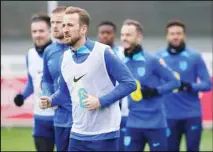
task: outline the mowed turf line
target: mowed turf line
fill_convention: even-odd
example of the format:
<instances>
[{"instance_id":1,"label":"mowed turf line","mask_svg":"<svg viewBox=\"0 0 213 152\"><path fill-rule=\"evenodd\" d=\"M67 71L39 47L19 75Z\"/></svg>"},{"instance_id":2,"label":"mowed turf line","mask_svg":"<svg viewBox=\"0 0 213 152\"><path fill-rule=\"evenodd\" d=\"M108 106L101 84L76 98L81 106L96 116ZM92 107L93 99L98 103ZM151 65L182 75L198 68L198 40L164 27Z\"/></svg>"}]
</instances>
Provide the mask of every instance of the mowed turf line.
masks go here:
<instances>
[{"instance_id":1,"label":"mowed turf line","mask_svg":"<svg viewBox=\"0 0 213 152\"><path fill-rule=\"evenodd\" d=\"M30 151L35 151L32 135L32 128L1 128L1 151L27 151L32 150ZM204 130L203 132L201 144L201 151L213 151L213 147L212 144L213 142L212 137L213 133L211 129L207 130ZM185 151L185 145L184 138L183 138L181 146L181 150L184 151ZM149 149L147 145L145 150L148 151Z\"/></svg>"}]
</instances>

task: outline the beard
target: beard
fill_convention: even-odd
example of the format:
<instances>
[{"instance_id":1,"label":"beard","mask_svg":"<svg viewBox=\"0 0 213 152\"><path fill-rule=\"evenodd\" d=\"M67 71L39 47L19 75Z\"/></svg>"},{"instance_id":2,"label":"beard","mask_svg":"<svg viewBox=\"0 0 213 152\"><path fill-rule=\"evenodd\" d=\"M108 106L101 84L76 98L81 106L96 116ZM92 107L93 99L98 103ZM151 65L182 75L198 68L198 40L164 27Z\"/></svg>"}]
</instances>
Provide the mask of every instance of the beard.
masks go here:
<instances>
[{"instance_id":1,"label":"beard","mask_svg":"<svg viewBox=\"0 0 213 152\"><path fill-rule=\"evenodd\" d=\"M64 35L62 34L58 35L53 37L57 39L60 40L64 39Z\"/></svg>"},{"instance_id":2,"label":"beard","mask_svg":"<svg viewBox=\"0 0 213 152\"><path fill-rule=\"evenodd\" d=\"M184 41L183 41L178 45L177 46L172 44L173 43L168 43L168 47L167 48L169 52L169 53L174 54L176 54L182 52L185 48L186 46Z\"/></svg>"},{"instance_id":3,"label":"beard","mask_svg":"<svg viewBox=\"0 0 213 152\"><path fill-rule=\"evenodd\" d=\"M138 45L136 43L132 43L130 46L130 47L124 49L124 52L125 56L131 56L133 52L134 48Z\"/></svg>"},{"instance_id":4,"label":"beard","mask_svg":"<svg viewBox=\"0 0 213 152\"><path fill-rule=\"evenodd\" d=\"M72 47L76 45L76 44L81 38L79 34L78 36L76 36L72 38L67 42L65 43L68 45Z\"/></svg>"}]
</instances>

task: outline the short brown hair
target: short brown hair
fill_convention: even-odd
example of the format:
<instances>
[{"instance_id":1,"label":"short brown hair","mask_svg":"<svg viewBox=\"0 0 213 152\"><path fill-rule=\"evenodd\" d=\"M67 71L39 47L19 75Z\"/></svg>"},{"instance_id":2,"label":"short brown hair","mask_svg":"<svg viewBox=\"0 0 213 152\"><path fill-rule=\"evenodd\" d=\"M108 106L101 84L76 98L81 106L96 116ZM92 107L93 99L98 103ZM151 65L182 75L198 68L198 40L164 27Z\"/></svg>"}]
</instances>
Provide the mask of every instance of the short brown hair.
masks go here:
<instances>
[{"instance_id":1,"label":"short brown hair","mask_svg":"<svg viewBox=\"0 0 213 152\"><path fill-rule=\"evenodd\" d=\"M123 25L134 25L136 28L137 32L141 33L142 35L143 33L143 27L139 21L135 20L128 19L124 21Z\"/></svg>"},{"instance_id":2,"label":"short brown hair","mask_svg":"<svg viewBox=\"0 0 213 152\"><path fill-rule=\"evenodd\" d=\"M51 12L54 13L60 13L65 12L65 11L67 7L63 6L60 6L58 7Z\"/></svg>"},{"instance_id":3,"label":"short brown hair","mask_svg":"<svg viewBox=\"0 0 213 152\"><path fill-rule=\"evenodd\" d=\"M168 31L168 27L169 28L173 26L178 26L183 28L183 29L185 33L185 28L186 30L185 25L182 21L178 20L172 20L168 22L166 26L166 31Z\"/></svg>"},{"instance_id":4,"label":"short brown hair","mask_svg":"<svg viewBox=\"0 0 213 152\"><path fill-rule=\"evenodd\" d=\"M88 12L84 9L78 7L74 7L70 6L71 7L67 7L66 11L65 9L65 14L71 14L75 13L79 14L80 25L81 24L86 24L88 27L90 23L90 16Z\"/></svg>"},{"instance_id":5,"label":"short brown hair","mask_svg":"<svg viewBox=\"0 0 213 152\"><path fill-rule=\"evenodd\" d=\"M31 22L42 21L46 22L46 23L50 29L51 26L50 21L50 17L44 12L40 12L38 13L33 15L31 19Z\"/></svg>"}]
</instances>

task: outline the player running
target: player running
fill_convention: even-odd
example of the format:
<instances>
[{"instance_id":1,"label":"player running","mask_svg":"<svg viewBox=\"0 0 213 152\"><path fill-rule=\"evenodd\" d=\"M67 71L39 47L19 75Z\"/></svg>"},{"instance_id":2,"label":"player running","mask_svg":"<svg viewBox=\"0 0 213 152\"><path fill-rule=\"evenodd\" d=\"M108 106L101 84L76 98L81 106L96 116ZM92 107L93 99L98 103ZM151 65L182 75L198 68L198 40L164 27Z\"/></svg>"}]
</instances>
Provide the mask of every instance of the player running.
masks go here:
<instances>
[{"instance_id":1,"label":"player running","mask_svg":"<svg viewBox=\"0 0 213 152\"><path fill-rule=\"evenodd\" d=\"M43 96L50 96L57 90L58 86L58 79L60 71L60 66L59 62L60 58L65 50L69 49L68 45L64 44L65 41L62 29L63 18L66 7L58 7L52 11L51 18L51 28L53 36L56 40L56 42L48 46L45 51L43 57L44 61L44 65L42 81L42 86ZM55 138L55 142L57 150L58 151L66 151L68 150L69 140L69 136L71 128L72 123L72 119L71 110L72 110L70 101L66 103L69 103L66 105L58 106L56 110L55 111L54 118Z\"/></svg>"},{"instance_id":2,"label":"player running","mask_svg":"<svg viewBox=\"0 0 213 152\"><path fill-rule=\"evenodd\" d=\"M65 103L58 102L59 99L71 97L73 122L70 139L69 151L114 151L118 150L118 142L121 114L120 116L119 102L116 102L136 89L136 85L134 80L128 69L114 54L110 47L98 42L92 41L87 38L86 37L90 21L90 16L86 10L76 7L68 7L65 12L63 25L64 35L68 45L72 48L64 52L63 58L61 64L61 72L59 88L56 93L49 98L45 97L41 98L41 107L45 108ZM115 87L116 81L120 83Z\"/></svg>"},{"instance_id":3,"label":"player running","mask_svg":"<svg viewBox=\"0 0 213 152\"><path fill-rule=\"evenodd\" d=\"M40 85L41 83L41 79L43 72L43 60L42 58L45 48L51 44L52 42L50 38L50 17L44 14L40 14L32 17L31 28L31 34L33 42L35 46L35 47L30 49L26 57L26 61L28 77L27 83L24 90L22 94L18 94L14 99L14 101L17 106L21 106L24 104L24 100L32 94L34 94L34 123L33 134L35 146L37 151L53 151L54 147L54 134L53 119L54 111L50 108L43 110L39 108L39 100L41 96L42 93Z\"/></svg>"},{"instance_id":4,"label":"player running","mask_svg":"<svg viewBox=\"0 0 213 152\"><path fill-rule=\"evenodd\" d=\"M143 36L143 29L141 25L138 21L132 20L125 20L121 30L121 41L122 45L125 49L124 54L122 61L126 64L135 78L137 86L137 90L132 93L128 96L129 106L129 115L127 119L127 130L124 137L125 151L143 151L146 143L148 142L151 151L163 151L167 150L166 129L166 118L164 112L164 105L162 95L171 92L175 88L179 88L180 82L176 79L174 75L163 62L156 57L151 55L143 49L140 44L142 40ZM161 83L163 79L166 83Z\"/></svg>"},{"instance_id":5,"label":"player running","mask_svg":"<svg viewBox=\"0 0 213 152\"><path fill-rule=\"evenodd\" d=\"M117 45L115 45L115 40L117 28L115 24L113 22L109 21L102 21L98 26L98 41L102 43L110 46L119 58L123 53L123 48ZM119 101L120 103L122 119L121 120L120 130L119 147L119 151L124 151L124 133L126 130L126 122L128 114L128 105L127 96Z\"/></svg>"},{"instance_id":6,"label":"player running","mask_svg":"<svg viewBox=\"0 0 213 152\"><path fill-rule=\"evenodd\" d=\"M210 77L205 64L199 52L194 51L186 46L185 39L185 25L180 21L175 20L169 22L166 27L168 46L162 50L161 50L156 54L161 57L172 70L176 72L176 75L181 79L181 85L178 92L172 93L165 96L165 104L167 116L168 128L168 151L179 151L181 138L184 133L186 138L187 151L199 151L199 147L200 143L202 128L202 118L200 100L198 96L199 91L207 91L211 89L211 82Z\"/></svg>"}]
</instances>

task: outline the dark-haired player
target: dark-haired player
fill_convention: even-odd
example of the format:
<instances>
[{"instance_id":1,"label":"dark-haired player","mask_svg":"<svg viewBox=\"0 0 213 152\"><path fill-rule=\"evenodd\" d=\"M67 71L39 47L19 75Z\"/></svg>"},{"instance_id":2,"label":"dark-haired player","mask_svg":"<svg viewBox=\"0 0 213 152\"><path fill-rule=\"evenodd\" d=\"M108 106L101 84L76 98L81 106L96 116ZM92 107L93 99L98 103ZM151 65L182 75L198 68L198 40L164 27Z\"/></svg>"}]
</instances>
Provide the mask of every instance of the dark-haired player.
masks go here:
<instances>
[{"instance_id":1,"label":"dark-haired player","mask_svg":"<svg viewBox=\"0 0 213 152\"><path fill-rule=\"evenodd\" d=\"M168 46L162 50L161 50L156 54L163 59L166 63L176 74L180 78L181 84L178 92L172 93L165 95L165 104L167 116L168 128L168 151L179 151L180 143L182 135L185 134L186 138L187 151L199 151L199 147L200 143L202 128L202 114L201 109L200 100L198 96L199 91L207 91L211 89L211 84L210 77L205 64L200 53L193 50L187 47L185 41L185 26L182 22L177 20L173 20L168 23L166 27L166 32L167 36Z\"/></svg>"},{"instance_id":2,"label":"dark-haired player","mask_svg":"<svg viewBox=\"0 0 213 152\"><path fill-rule=\"evenodd\" d=\"M44 14L37 14L32 17L31 26L31 34L33 42L35 47L31 48L28 52L26 58L26 63L27 67L28 77L27 83L24 90L21 94L16 95L14 99L15 104L20 107L24 104L24 100L32 94L34 94L34 125L33 134L35 145L37 151L53 151L54 147L54 132L53 119L54 111L50 108L44 110L40 109L39 104L39 99L42 93L41 88L41 79L43 72L43 58L42 58L45 48L51 44L52 42L50 36L50 17Z\"/></svg>"},{"instance_id":3,"label":"dark-haired player","mask_svg":"<svg viewBox=\"0 0 213 152\"><path fill-rule=\"evenodd\" d=\"M115 44L115 40L117 28L115 24L111 21L102 21L98 26L98 41L102 43L110 46L119 58L122 58L123 50L124 49L120 46ZM124 151L124 134L126 130L126 122L128 114L128 104L127 97L126 97L121 100L120 101L121 112L122 116L120 128L121 132L120 130L119 147L119 151Z\"/></svg>"}]
</instances>

